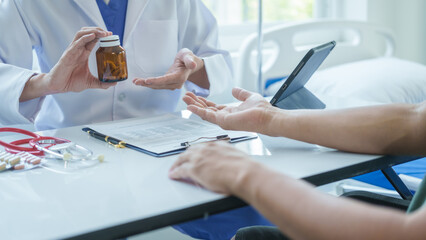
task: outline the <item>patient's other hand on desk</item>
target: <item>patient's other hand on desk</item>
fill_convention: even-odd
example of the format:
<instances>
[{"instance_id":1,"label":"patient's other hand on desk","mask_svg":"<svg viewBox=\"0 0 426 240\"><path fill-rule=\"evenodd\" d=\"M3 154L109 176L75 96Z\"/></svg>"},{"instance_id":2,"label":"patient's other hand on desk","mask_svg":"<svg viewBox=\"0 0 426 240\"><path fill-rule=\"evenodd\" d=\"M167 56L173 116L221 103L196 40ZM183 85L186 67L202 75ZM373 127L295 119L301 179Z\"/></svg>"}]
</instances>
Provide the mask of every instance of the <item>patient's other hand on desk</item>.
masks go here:
<instances>
[{"instance_id":1,"label":"patient's other hand on desk","mask_svg":"<svg viewBox=\"0 0 426 240\"><path fill-rule=\"evenodd\" d=\"M189 180L198 185L198 184L210 190L225 194L235 194L242 189L238 186L243 183L251 173L256 171L260 168L259 164L253 161L249 161L249 156L235 148L231 144L221 141L213 142L191 146L188 150L181 154L178 160L174 163L169 172L169 177L175 180Z\"/></svg>"},{"instance_id":2,"label":"patient's other hand on desk","mask_svg":"<svg viewBox=\"0 0 426 240\"><path fill-rule=\"evenodd\" d=\"M273 115L273 113L277 111L273 106L260 95L256 93L250 92L240 88L234 88L232 91L233 96L243 102L237 106L232 106L218 105L201 97L198 97L190 92L186 93L183 99L188 106L188 110L198 115L203 119L218 125L224 129L230 130L251 131L266 134L268 134L268 125Z\"/></svg>"}]
</instances>

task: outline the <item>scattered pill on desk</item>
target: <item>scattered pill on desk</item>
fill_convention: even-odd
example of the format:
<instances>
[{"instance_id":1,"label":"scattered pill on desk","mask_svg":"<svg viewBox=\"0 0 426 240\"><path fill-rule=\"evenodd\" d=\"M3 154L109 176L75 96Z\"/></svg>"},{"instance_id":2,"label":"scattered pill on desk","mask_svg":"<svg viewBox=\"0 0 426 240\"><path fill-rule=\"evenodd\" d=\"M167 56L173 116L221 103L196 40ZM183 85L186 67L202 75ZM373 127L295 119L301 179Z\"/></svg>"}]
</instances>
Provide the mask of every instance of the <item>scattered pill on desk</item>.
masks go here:
<instances>
[{"instance_id":1,"label":"scattered pill on desk","mask_svg":"<svg viewBox=\"0 0 426 240\"><path fill-rule=\"evenodd\" d=\"M72 159L72 155L70 153L67 153L63 154L63 159L64 161L68 161Z\"/></svg>"},{"instance_id":2,"label":"scattered pill on desk","mask_svg":"<svg viewBox=\"0 0 426 240\"><path fill-rule=\"evenodd\" d=\"M104 155L98 155L98 157L97 158L100 163L103 163L105 158Z\"/></svg>"},{"instance_id":3,"label":"scattered pill on desk","mask_svg":"<svg viewBox=\"0 0 426 240\"><path fill-rule=\"evenodd\" d=\"M7 164L3 162L1 163L0 164L0 171L4 171L6 168Z\"/></svg>"},{"instance_id":4,"label":"scattered pill on desk","mask_svg":"<svg viewBox=\"0 0 426 240\"><path fill-rule=\"evenodd\" d=\"M12 168L15 170L21 170L25 168L25 164L19 164L17 165L16 165Z\"/></svg>"}]
</instances>

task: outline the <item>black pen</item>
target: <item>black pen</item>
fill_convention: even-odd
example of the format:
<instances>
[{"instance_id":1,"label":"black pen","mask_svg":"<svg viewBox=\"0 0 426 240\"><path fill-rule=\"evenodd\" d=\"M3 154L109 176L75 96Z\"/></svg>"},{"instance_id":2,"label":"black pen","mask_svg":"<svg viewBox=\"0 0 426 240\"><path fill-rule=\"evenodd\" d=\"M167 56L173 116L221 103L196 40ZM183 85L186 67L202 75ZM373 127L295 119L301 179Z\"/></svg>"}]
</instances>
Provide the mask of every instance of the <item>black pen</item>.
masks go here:
<instances>
[{"instance_id":1,"label":"black pen","mask_svg":"<svg viewBox=\"0 0 426 240\"><path fill-rule=\"evenodd\" d=\"M83 131L88 133L91 136L97 139L108 143L118 148L122 148L126 147L127 144L125 142L113 137L108 136L98 132L90 128L84 127L86 128L82 128Z\"/></svg>"}]
</instances>

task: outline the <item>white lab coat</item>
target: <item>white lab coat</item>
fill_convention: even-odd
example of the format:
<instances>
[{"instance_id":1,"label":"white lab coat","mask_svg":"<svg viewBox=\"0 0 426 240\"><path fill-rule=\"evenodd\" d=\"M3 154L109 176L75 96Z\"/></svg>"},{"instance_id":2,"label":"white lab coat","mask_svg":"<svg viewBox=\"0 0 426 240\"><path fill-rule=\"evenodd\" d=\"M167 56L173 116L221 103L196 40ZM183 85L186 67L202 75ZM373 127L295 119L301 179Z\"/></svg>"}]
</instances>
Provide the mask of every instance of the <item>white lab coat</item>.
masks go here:
<instances>
[{"instance_id":1,"label":"white lab coat","mask_svg":"<svg viewBox=\"0 0 426 240\"><path fill-rule=\"evenodd\" d=\"M80 28L86 26L98 26L106 30L105 25L95 0L6 0L0 3L0 78L0 124L22 124L34 122L37 130L48 129L150 115L157 112L173 112L180 98L182 90L156 90L134 85L131 80L136 77L158 76L164 74L171 65L177 52L182 48L189 48L198 56L203 57L211 85L210 94L219 93L229 86L232 78L229 54L218 49L217 25L215 19L199 0L129 0L124 33L123 46L127 52L129 79L107 90L88 90L78 93L68 93L51 95L19 104L19 99L26 82L35 73L31 70L32 64L32 49L36 50L42 72L48 72L57 62ZM97 48L96 46L89 60L89 66L93 74L97 76L94 54Z\"/></svg>"}]
</instances>

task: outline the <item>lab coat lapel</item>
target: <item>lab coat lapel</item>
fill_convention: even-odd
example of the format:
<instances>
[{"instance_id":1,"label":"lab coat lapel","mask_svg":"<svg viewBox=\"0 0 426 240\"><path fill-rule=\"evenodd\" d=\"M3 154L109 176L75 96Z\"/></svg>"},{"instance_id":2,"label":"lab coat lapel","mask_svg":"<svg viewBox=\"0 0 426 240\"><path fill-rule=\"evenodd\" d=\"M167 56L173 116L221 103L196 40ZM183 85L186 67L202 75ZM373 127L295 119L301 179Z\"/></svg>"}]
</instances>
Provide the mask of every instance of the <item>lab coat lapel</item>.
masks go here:
<instances>
[{"instance_id":1,"label":"lab coat lapel","mask_svg":"<svg viewBox=\"0 0 426 240\"><path fill-rule=\"evenodd\" d=\"M95 0L73 0L89 18L93 21L96 26L100 27L105 30L107 30L107 28L104 22L101 14L97 4Z\"/></svg>"},{"instance_id":2,"label":"lab coat lapel","mask_svg":"<svg viewBox=\"0 0 426 240\"><path fill-rule=\"evenodd\" d=\"M126 43L134 30L137 24L136 24L144 11L146 6L150 1L151 0L128 0L128 5L127 9L125 27L123 41L123 45L126 45Z\"/></svg>"}]
</instances>

